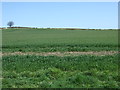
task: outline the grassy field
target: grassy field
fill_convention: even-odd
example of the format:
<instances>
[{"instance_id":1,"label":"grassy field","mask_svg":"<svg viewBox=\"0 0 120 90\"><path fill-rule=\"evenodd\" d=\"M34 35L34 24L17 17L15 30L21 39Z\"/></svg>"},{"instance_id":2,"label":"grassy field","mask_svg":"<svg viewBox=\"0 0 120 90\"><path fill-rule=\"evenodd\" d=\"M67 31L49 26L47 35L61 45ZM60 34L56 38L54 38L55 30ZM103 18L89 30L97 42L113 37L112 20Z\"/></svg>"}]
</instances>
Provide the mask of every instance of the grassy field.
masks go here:
<instances>
[{"instance_id":1,"label":"grassy field","mask_svg":"<svg viewBox=\"0 0 120 90\"><path fill-rule=\"evenodd\" d=\"M2 62L3 70L3 88L118 88L120 83L118 79L118 55L116 52L118 49L118 31L116 30L102 30L62 30L40 29L7 29L2 31L2 40L3 38L2 44L3 54L2 52L3 58Z\"/></svg>"},{"instance_id":2,"label":"grassy field","mask_svg":"<svg viewBox=\"0 0 120 90\"><path fill-rule=\"evenodd\" d=\"M96 51L100 51L104 50L108 51L113 50L117 50L118 40L118 32L115 30L108 31L104 31L86 30L61 30L37 29L13 29L9 30L3 30L2 35L3 33L3 52L6 51L4 52L20 51L26 52L30 51L39 52L61 51Z\"/></svg>"}]
</instances>

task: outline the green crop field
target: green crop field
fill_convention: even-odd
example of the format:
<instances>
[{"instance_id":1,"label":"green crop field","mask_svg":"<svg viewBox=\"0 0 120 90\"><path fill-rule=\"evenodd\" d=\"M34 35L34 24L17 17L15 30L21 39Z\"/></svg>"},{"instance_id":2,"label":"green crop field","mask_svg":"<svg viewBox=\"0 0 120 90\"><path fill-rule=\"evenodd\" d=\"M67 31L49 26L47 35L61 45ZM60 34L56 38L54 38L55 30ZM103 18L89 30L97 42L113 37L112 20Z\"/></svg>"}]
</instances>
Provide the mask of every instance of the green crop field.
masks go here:
<instances>
[{"instance_id":1,"label":"green crop field","mask_svg":"<svg viewBox=\"0 0 120 90\"><path fill-rule=\"evenodd\" d=\"M107 50L105 51L113 50L117 50L118 40L118 32L114 30L108 31L104 31L86 30L60 30L36 29L9 29L5 30L4 29L2 33L3 37L3 52L6 51L4 52L20 51L26 52L30 51L39 52L61 51L96 51Z\"/></svg>"},{"instance_id":2,"label":"green crop field","mask_svg":"<svg viewBox=\"0 0 120 90\"><path fill-rule=\"evenodd\" d=\"M3 57L2 58L3 75L2 80L2 87L5 88L118 88L120 83L118 79L118 52L117 54L118 48L118 31L116 30L80 30L48 29L18 29L12 28L14 29L6 29L2 30L2 52Z\"/></svg>"}]
</instances>

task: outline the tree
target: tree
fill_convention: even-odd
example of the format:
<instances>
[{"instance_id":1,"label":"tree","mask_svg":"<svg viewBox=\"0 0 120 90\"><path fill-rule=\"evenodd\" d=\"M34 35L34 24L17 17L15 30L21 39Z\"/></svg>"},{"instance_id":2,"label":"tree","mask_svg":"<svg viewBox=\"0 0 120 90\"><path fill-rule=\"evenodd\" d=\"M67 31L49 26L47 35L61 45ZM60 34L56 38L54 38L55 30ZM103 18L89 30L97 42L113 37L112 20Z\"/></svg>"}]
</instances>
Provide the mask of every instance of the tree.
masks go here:
<instances>
[{"instance_id":1,"label":"tree","mask_svg":"<svg viewBox=\"0 0 120 90\"><path fill-rule=\"evenodd\" d=\"M6 24L10 27L12 27L14 24L14 22L12 21L10 21Z\"/></svg>"}]
</instances>

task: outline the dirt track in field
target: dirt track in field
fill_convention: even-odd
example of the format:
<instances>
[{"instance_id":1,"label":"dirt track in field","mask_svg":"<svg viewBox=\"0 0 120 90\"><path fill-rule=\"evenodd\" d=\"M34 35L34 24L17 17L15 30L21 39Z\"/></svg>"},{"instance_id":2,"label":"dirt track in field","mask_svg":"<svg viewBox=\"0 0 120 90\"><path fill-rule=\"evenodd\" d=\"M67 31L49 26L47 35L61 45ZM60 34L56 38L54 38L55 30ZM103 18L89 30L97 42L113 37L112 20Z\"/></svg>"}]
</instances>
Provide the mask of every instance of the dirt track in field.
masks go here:
<instances>
[{"instance_id":1,"label":"dirt track in field","mask_svg":"<svg viewBox=\"0 0 120 90\"><path fill-rule=\"evenodd\" d=\"M86 55L94 55L98 56L109 55L113 55L118 53L118 51L98 51L100 52L96 51L89 51L87 52L10 52L0 53L0 55L5 56L18 55L33 55L46 56L73 56Z\"/></svg>"}]
</instances>

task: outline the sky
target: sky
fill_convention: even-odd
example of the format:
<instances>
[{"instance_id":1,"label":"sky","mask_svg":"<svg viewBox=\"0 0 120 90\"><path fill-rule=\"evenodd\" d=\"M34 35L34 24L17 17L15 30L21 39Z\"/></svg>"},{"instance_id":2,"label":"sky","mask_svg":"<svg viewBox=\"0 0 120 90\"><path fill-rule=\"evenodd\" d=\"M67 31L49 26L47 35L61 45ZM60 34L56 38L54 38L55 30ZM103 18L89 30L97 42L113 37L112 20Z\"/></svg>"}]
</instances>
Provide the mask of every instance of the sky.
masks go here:
<instances>
[{"instance_id":1,"label":"sky","mask_svg":"<svg viewBox=\"0 0 120 90\"><path fill-rule=\"evenodd\" d=\"M106 29L111 29L118 28L118 3L116 2L2 2L2 26L5 27L7 26L7 22L12 21L13 21L15 25L13 26L22 26L29 27L50 28L87 28Z\"/></svg>"}]
</instances>

